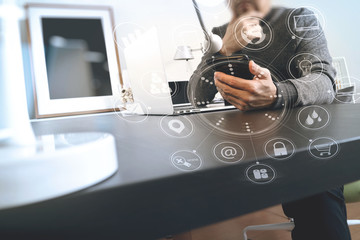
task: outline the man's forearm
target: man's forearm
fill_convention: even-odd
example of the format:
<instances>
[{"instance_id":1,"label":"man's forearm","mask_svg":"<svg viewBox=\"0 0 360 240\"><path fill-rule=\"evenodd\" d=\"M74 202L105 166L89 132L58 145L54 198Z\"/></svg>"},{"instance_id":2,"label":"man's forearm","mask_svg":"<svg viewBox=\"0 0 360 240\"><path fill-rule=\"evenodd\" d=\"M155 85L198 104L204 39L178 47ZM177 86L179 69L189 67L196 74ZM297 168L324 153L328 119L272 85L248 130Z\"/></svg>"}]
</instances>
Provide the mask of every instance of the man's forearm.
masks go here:
<instances>
[{"instance_id":1,"label":"man's forearm","mask_svg":"<svg viewBox=\"0 0 360 240\"><path fill-rule=\"evenodd\" d=\"M314 104L329 104L333 102L334 98L334 88L330 77L325 74L315 73L306 76L298 79L292 79L279 83L275 83L278 89L278 93L277 94L278 98L275 104L274 103L274 108L282 108L286 102L288 106L294 107L307 105Z\"/></svg>"}]
</instances>

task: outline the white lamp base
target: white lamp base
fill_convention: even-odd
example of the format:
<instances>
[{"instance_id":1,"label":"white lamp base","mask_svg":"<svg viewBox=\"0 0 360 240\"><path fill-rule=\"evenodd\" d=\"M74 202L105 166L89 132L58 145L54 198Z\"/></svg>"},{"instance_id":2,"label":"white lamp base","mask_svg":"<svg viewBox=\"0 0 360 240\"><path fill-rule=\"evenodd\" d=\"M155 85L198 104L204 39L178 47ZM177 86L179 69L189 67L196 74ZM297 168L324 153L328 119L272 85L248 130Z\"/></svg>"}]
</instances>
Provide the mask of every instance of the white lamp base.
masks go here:
<instances>
[{"instance_id":1,"label":"white lamp base","mask_svg":"<svg viewBox=\"0 0 360 240\"><path fill-rule=\"evenodd\" d=\"M90 186L104 180L114 174L118 167L115 143L113 136L109 134L101 133L71 133L69 134L45 135L38 138L36 146L26 147L12 147L6 146L0 147L0 209L15 207L57 197L77 191Z\"/></svg>"}]
</instances>

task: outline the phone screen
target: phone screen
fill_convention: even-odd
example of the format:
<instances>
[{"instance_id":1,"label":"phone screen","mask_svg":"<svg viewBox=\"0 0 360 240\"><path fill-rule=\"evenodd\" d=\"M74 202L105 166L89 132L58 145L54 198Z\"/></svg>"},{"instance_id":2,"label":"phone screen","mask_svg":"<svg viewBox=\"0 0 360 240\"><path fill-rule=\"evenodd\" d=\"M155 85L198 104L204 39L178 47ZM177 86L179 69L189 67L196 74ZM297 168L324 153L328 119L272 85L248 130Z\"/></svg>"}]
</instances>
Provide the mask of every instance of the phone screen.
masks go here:
<instances>
[{"instance_id":1,"label":"phone screen","mask_svg":"<svg viewBox=\"0 0 360 240\"><path fill-rule=\"evenodd\" d=\"M226 74L245 79L250 80L252 80L254 76L250 71L249 68L249 59L247 55L239 55L235 56L227 57L222 56L213 58L208 60L207 63L208 65L212 66L213 70L216 71L222 72Z\"/></svg>"}]
</instances>

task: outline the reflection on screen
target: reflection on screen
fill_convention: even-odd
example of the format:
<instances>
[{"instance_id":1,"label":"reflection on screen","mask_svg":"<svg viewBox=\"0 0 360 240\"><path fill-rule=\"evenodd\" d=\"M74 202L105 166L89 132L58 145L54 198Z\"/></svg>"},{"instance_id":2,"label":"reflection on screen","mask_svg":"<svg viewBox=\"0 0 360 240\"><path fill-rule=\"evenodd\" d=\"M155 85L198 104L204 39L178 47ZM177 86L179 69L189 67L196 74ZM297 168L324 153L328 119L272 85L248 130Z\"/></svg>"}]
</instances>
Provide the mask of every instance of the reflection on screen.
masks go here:
<instances>
[{"instance_id":1,"label":"reflection on screen","mask_svg":"<svg viewBox=\"0 0 360 240\"><path fill-rule=\"evenodd\" d=\"M80 19L58 18L42 18L43 36L45 50L46 64L49 87L50 99L76 98L83 97L103 96L112 95L109 71L104 35L102 27L102 23L100 19Z\"/></svg>"},{"instance_id":2,"label":"reflection on screen","mask_svg":"<svg viewBox=\"0 0 360 240\"><path fill-rule=\"evenodd\" d=\"M187 89L188 81L178 81L176 82L169 82L169 86L171 90L171 93L172 101L174 105L179 104L188 104L189 102L187 95Z\"/></svg>"}]
</instances>

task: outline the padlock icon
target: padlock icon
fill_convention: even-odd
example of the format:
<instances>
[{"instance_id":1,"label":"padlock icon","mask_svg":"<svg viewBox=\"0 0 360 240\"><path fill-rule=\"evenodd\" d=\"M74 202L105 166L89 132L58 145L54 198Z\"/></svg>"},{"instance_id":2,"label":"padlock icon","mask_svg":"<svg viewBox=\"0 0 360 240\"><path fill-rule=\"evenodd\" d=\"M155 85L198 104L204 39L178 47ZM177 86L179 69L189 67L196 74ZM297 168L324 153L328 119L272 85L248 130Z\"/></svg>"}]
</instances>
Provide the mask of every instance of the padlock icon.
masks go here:
<instances>
[{"instance_id":1,"label":"padlock icon","mask_svg":"<svg viewBox=\"0 0 360 240\"><path fill-rule=\"evenodd\" d=\"M284 143L282 142L275 142L273 145L274 150L274 154L276 157L288 155L287 149Z\"/></svg>"}]
</instances>

